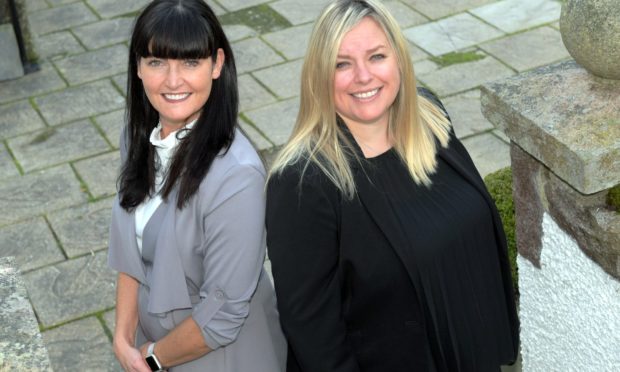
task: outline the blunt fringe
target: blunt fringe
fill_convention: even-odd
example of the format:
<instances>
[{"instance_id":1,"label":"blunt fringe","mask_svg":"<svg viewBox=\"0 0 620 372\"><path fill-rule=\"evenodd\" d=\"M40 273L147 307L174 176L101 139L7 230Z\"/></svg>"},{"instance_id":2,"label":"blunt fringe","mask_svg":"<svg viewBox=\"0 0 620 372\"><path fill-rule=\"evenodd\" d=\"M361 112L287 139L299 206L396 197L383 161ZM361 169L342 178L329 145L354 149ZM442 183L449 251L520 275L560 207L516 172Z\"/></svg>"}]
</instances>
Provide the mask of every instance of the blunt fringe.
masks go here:
<instances>
[{"instance_id":1,"label":"blunt fringe","mask_svg":"<svg viewBox=\"0 0 620 372\"><path fill-rule=\"evenodd\" d=\"M291 136L277 157L270 171L270 177L295 164L302 164L302 178L307 167L312 164L320 169L333 184L349 199L355 197L356 187L351 168L351 161L362 161L353 149L337 114L334 102L334 77L338 50L344 35L366 17L371 17L381 26L397 57L401 80L400 88L389 116L389 135L395 150L406 166L413 180L419 184L430 185L429 175L435 172L437 164L436 156L438 143L445 148L449 144L450 122L441 110L425 97L418 95L413 67L407 43L397 22L379 0L337 0L325 8L313 28L302 70L300 108Z\"/></svg>"},{"instance_id":2,"label":"blunt fringe","mask_svg":"<svg viewBox=\"0 0 620 372\"><path fill-rule=\"evenodd\" d=\"M217 18L209 6L202 0L153 0L136 19L129 49L126 116L127 126L124 134L127 147L127 157L122 167L118 182L120 205L130 212L155 192L155 175L158 164L155 151L149 140L151 132L158 124L159 114L150 103L137 73L140 58L151 57L166 59L196 59L211 58L215 63L218 49L222 49L225 56L220 76L213 81L210 95L189 135L182 138L172 159L160 194L165 201L178 186L177 208L181 209L197 191L216 156L222 151L227 151L233 141L237 120L239 102L235 62L230 45Z\"/></svg>"}]
</instances>

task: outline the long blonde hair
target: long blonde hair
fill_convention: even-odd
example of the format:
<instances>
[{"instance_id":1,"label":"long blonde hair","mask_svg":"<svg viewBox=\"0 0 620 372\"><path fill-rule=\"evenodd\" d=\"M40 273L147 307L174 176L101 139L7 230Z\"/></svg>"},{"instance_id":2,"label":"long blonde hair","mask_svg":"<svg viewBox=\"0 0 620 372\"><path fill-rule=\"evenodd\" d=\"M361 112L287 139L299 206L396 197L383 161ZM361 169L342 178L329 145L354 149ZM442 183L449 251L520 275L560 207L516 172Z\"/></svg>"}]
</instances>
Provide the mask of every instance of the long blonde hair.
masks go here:
<instances>
[{"instance_id":1,"label":"long blonde hair","mask_svg":"<svg viewBox=\"0 0 620 372\"><path fill-rule=\"evenodd\" d=\"M427 99L417 94L414 71L407 43L396 21L378 0L338 0L327 6L315 24L310 39L302 71L300 109L290 138L277 157L271 169L270 176L279 173L288 166L301 161L305 171L310 164L315 164L348 199L354 197L356 188L350 164L351 156L356 157L348 138L338 124L333 92L335 69L338 50L344 35L366 17L372 17L382 28L397 58L401 79L399 91L390 111L389 124L389 133L394 148L406 166L413 180L419 184L430 185L430 176L436 169L436 138L443 147L448 146L450 123L441 110Z\"/></svg>"}]
</instances>

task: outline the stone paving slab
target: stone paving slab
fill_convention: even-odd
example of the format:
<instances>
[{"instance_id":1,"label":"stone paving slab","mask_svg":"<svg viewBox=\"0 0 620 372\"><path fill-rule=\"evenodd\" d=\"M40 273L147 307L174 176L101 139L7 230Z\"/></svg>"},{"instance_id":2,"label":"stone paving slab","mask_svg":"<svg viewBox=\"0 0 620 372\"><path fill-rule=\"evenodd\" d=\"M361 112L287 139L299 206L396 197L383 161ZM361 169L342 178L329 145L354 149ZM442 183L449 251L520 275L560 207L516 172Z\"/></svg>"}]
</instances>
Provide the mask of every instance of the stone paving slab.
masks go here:
<instances>
[{"instance_id":1,"label":"stone paving slab","mask_svg":"<svg viewBox=\"0 0 620 372\"><path fill-rule=\"evenodd\" d=\"M107 248L113 198L109 198L93 203L88 203L50 213L48 217L49 222L65 252L69 258L75 257Z\"/></svg>"},{"instance_id":2,"label":"stone paving slab","mask_svg":"<svg viewBox=\"0 0 620 372\"><path fill-rule=\"evenodd\" d=\"M60 77L53 67L48 63L42 63L40 71L28 74L19 79L0 82L0 104L42 94L66 87L65 83Z\"/></svg>"},{"instance_id":3,"label":"stone paving slab","mask_svg":"<svg viewBox=\"0 0 620 372\"><path fill-rule=\"evenodd\" d=\"M75 85L100 79L112 75L124 72L127 70L128 49L125 45L119 44L113 46L68 57L55 62L56 67L64 77L71 85Z\"/></svg>"},{"instance_id":4,"label":"stone paving slab","mask_svg":"<svg viewBox=\"0 0 620 372\"><path fill-rule=\"evenodd\" d=\"M486 43L480 45L480 48L493 55L519 72L521 72L565 59L570 58L570 55L563 44L560 32L550 27L541 27L536 29Z\"/></svg>"},{"instance_id":5,"label":"stone paving slab","mask_svg":"<svg viewBox=\"0 0 620 372\"><path fill-rule=\"evenodd\" d=\"M97 17L82 1L60 6L54 8L46 9L31 13L28 17L28 22L33 33L41 35L55 31L64 30L69 28L87 23L96 21Z\"/></svg>"},{"instance_id":6,"label":"stone paving slab","mask_svg":"<svg viewBox=\"0 0 620 372\"><path fill-rule=\"evenodd\" d=\"M47 327L74 319L84 315L113 307L115 302L115 283L116 273L107 267L107 251L97 253L70 260L30 272L23 276L35 311L41 324Z\"/></svg>"},{"instance_id":7,"label":"stone paving slab","mask_svg":"<svg viewBox=\"0 0 620 372\"><path fill-rule=\"evenodd\" d=\"M17 160L25 172L29 172L39 169L93 155L111 149L91 123L87 119L66 125L46 129L7 140L8 144Z\"/></svg>"},{"instance_id":8,"label":"stone paving slab","mask_svg":"<svg viewBox=\"0 0 620 372\"><path fill-rule=\"evenodd\" d=\"M410 42L409 43L409 53L411 57L413 62L415 62L426 59L431 56L430 55L420 48L414 44Z\"/></svg>"},{"instance_id":9,"label":"stone paving slab","mask_svg":"<svg viewBox=\"0 0 620 372\"><path fill-rule=\"evenodd\" d=\"M133 17L118 17L120 18L109 19L83 26L73 28L72 30L79 40L91 50L118 43L128 41L133 27L134 19ZM127 55L125 57L127 60Z\"/></svg>"},{"instance_id":10,"label":"stone paving slab","mask_svg":"<svg viewBox=\"0 0 620 372\"><path fill-rule=\"evenodd\" d=\"M271 8L272 8L288 20L291 24L296 25L309 22L314 22L317 18L322 10L331 0L317 0L309 1L287 0L279 0L269 4Z\"/></svg>"},{"instance_id":11,"label":"stone paving slab","mask_svg":"<svg viewBox=\"0 0 620 372\"><path fill-rule=\"evenodd\" d=\"M219 5L212 0L205 0L207 3L212 9L217 16L219 16L226 13L227 11Z\"/></svg>"},{"instance_id":12,"label":"stone paving slab","mask_svg":"<svg viewBox=\"0 0 620 372\"><path fill-rule=\"evenodd\" d=\"M118 148L121 131L124 125L125 121L124 113L124 109L121 109L95 117L94 119L97 124L103 131L108 140L114 148Z\"/></svg>"},{"instance_id":13,"label":"stone paving slab","mask_svg":"<svg viewBox=\"0 0 620 372\"><path fill-rule=\"evenodd\" d=\"M70 31L61 31L37 37L33 40L37 52L40 58L50 57L61 58L67 55L76 54L85 51L85 49Z\"/></svg>"},{"instance_id":14,"label":"stone paving slab","mask_svg":"<svg viewBox=\"0 0 620 372\"><path fill-rule=\"evenodd\" d=\"M296 119L299 107L299 99L296 97L291 99L283 101L255 110L247 112L246 115L259 130L263 133L277 146L282 145L288 140Z\"/></svg>"},{"instance_id":15,"label":"stone paving slab","mask_svg":"<svg viewBox=\"0 0 620 372\"><path fill-rule=\"evenodd\" d=\"M401 28L411 27L425 23L429 21L426 17L417 12L410 7L406 6L402 2L394 0L390 0L388 1L384 1L384 4L397 21Z\"/></svg>"},{"instance_id":16,"label":"stone paving slab","mask_svg":"<svg viewBox=\"0 0 620 372\"><path fill-rule=\"evenodd\" d=\"M549 0L504 0L493 3L471 10L470 12L483 20L507 33L511 33L559 20L561 5L559 1Z\"/></svg>"},{"instance_id":17,"label":"stone paving slab","mask_svg":"<svg viewBox=\"0 0 620 372\"><path fill-rule=\"evenodd\" d=\"M0 139L8 138L25 133L46 127L42 119L27 100L23 100L15 103L0 106Z\"/></svg>"},{"instance_id":18,"label":"stone paving slab","mask_svg":"<svg viewBox=\"0 0 620 372\"><path fill-rule=\"evenodd\" d=\"M39 217L29 220L0 228L0 257L15 256L15 263L22 272L35 269L65 260L65 258L58 246L53 234L48 225L43 217Z\"/></svg>"},{"instance_id":19,"label":"stone paving slab","mask_svg":"<svg viewBox=\"0 0 620 372\"><path fill-rule=\"evenodd\" d=\"M305 55L310 35L313 25L311 24L308 24L286 29L263 35L264 39L277 50L283 54L288 60L294 60L302 57Z\"/></svg>"},{"instance_id":20,"label":"stone paving slab","mask_svg":"<svg viewBox=\"0 0 620 372\"><path fill-rule=\"evenodd\" d=\"M421 60L416 62L414 62L414 69L416 76L421 75L428 74L439 69L439 65L438 65L430 60L426 59L425 60Z\"/></svg>"},{"instance_id":21,"label":"stone paving slab","mask_svg":"<svg viewBox=\"0 0 620 372\"><path fill-rule=\"evenodd\" d=\"M285 60L259 38L250 38L232 44L238 74L242 74L246 72L260 69L283 61Z\"/></svg>"},{"instance_id":22,"label":"stone paving slab","mask_svg":"<svg viewBox=\"0 0 620 372\"><path fill-rule=\"evenodd\" d=\"M90 6L103 18L111 18L123 15L137 12L147 5L151 1L147 0L125 0L121 1L115 0L87 0Z\"/></svg>"},{"instance_id":23,"label":"stone paving slab","mask_svg":"<svg viewBox=\"0 0 620 372\"><path fill-rule=\"evenodd\" d=\"M21 62L18 44L15 33L11 24L7 22L7 24L0 25L0 50L2 50L2 58L0 58L0 80L16 79L24 75L24 70Z\"/></svg>"},{"instance_id":24,"label":"stone paving slab","mask_svg":"<svg viewBox=\"0 0 620 372\"><path fill-rule=\"evenodd\" d=\"M117 75L115 75L112 79L112 80L115 85L119 90L123 96L126 96L127 84L127 74L125 71L124 73Z\"/></svg>"},{"instance_id":25,"label":"stone paving slab","mask_svg":"<svg viewBox=\"0 0 620 372\"><path fill-rule=\"evenodd\" d=\"M112 334L114 334L115 326L115 311L114 309L104 313L103 318L105 324Z\"/></svg>"},{"instance_id":26,"label":"stone paving slab","mask_svg":"<svg viewBox=\"0 0 620 372\"><path fill-rule=\"evenodd\" d=\"M119 150L79 161L74 164L75 168L82 179L86 184L91 194L94 198L99 198L116 194L116 183L120 170L120 153Z\"/></svg>"},{"instance_id":27,"label":"stone paving slab","mask_svg":"<svg viewBox=\"0 0 620 372\"><path fill-rule=\"evenodd\" d=\"M4 211L0 216L0 226L58 209L86 202L86 194L81 191L79 183L69 165L63 165L23 176L0 181L0 210Z\"/></svg>"},{"instance_id":28,"label":"stone paving slab","mask_svg":"<svg viewBox=\"0 0 620 372\"><path fill-rule=\"evenodd\" d=\"M224 25L223 28L226 35L230 43L251 37L259 36L257 32L251 28L245 25Z\"/></svg>"},{"instance_id":29,"label":"stone paving slab","mask_svg":"<svg viewBox=\"0 0 620 372\"><path fill-rule=\"evenodd\" d=\"M272 147L274 145L270 142L251 125L242 120L239 120L239 124L242 130L245 134L250 140L254 146L258 151L264 150Z\"/></svg>"},{"instance_id":30,"label":"stone paving slab","mask_svg":"<svg viewBox=\"0 0 620 372\"><path fill-rule=\"evenodd\" d=\"M494 127L482 114L480 108L480 91L476 89L443 99L443 102L451 118L454 129L457 137L462 138L466 137L494 129Z\"/></svg>"},{"instance_id":31,"label":"stone paving slab","mask_svg":"<svg viewBox=\"0 0 620 372\"><path fill-rule=\"evenodd\" d=\"M218 0L219 4L229 11L234 11L266 3L270 0Z\"/></svg>"},{"instance_id":32,"label":"stone paving slab","mask_svg":"<svg viewBox=\"0 0 620 372\"><path fill-rule=\"evenodd\" d=\"M24 2L26 10L29 13L44 9L47 9L51 6L44 0L25 0Z\"/></svg>"},{"instance_id":33,"label":"stone paving slab","mask_svg":"<svg viewBox=\"0 0 620 372\"><path fill-rule=\"evenodd\" d=\"M432 19L437 19L442 18L476 7L496 1L494 0L400 0L404 3L415 9L424 15Z\"/></svg>"},{"instance_id":34,"label":"stone paving slab","mask_svg":"<svg viewBox=\"0 0 620 372\"><path fill-rule=\"evenodd\" d=\"M438 94L444 96L476 88L482 84L511 76L514 72L490 56L488 56L483 59L477 61L452 65L427 74L419 74L418 79L428 86Z\"/></svg>"},{"instance_id":35,"label":"stone paving slab","mask_svg":"<svg viewBox=\"0 0 620 372\"><path fill-rule=\"evenodd\" d=\"M249 74L245 74L238 77L238 83L240 103L240 111L244 112L248 110L255 109L275 102L277 99L262 86Z\"/></svg>"},{"instance_id":36,"label":"stone paving slab","mask_svg":"<svg viewBox=\"0 0 620 372\"><path fill-rule=\"evenodd\" d=\"M99 81L75 87L70 88L44 96L35 98L35 101L48 124L55 125L72 121L107 112L124 107L124 97L114 88L110 81Z\"/></svg>"},{"instance_id":37,"label":"stone paving slab","mask_svg":"<svg viewBox=\"0 0 620 372\"><path fill-rule=\"evenodd\" d=\"M97 318L91 316L44 332L43 337L48 350L52 366L55 371L73 371L77 372L92 371L123 371L116 360L109 340L102 325Z\"/></svg>"},{"instance_id":38,"label":"stone paving slab","mask_svg":"<svg viewBox=\"0 0 620 372\"><path fill-rule=\"evenodd\" d=\"M10 154L7 150L3 143L0 147L0 178L5 179L12 177L19 176L19 171L16 166Z\"/></svg>"},{"instance_id":39,"label":"stone paving slab","mask_svg":"<svg viewBox=\"0 0 620 372\"><path fill-rule=\"evenodd\" d=\"M470 15L471 14L462 13L457 15L434 22L406 29L403 31L407 39L431 54L437 56L462 49L503 35L501 32Z\"/></svg>"},{"instance_id":40,"label":"stone paving slab","mask_svg":"<svg viewBox=\"0 0 620 372\"><path fill-rule=\"evenodd\" d=\"M300 94L301 84L301 79L300 79L303 62L303 59L298 60L278 65L254 72L253 75L264 85L271 91L275 93L280 98L291 98Z\"/></svg>"},{"instance_id":41,"label":"stone paving slab","mask_svg":"<svg viewBox=\"0 0 620 372\"><path fill-rule=\"evenodd\" d=\"M505 167L510 166L510 154L509 145L490 133L486 133L480 135L467 138L462 141L469 153L482 177L494 172Z\"/></svg>"}]
</instances>

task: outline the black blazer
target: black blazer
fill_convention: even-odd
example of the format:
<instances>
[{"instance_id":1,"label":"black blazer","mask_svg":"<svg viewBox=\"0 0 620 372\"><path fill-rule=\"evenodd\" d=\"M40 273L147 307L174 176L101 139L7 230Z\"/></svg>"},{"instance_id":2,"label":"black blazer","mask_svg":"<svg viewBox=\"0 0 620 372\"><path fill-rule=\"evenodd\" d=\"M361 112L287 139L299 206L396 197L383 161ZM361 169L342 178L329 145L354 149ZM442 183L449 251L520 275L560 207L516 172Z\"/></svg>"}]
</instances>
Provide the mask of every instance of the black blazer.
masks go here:
<instances>
[{"instance_id":1,"label":"black blazer","mask_svg":"<svg viewBox=\"0 0 620 372\"><path fill-rule=\"evenodd\" d=\"M359 165L352 165L358 193L354 200L346 200L320 170L313 165L307 169L301 182L303 164L289 167L281 174L271 178L267 188L267 241L283 330L289 341L287 371L324 372L375 371L432 371L440 368L429 364L429 345L423 341L426 330L422 314L411 314L411 308L420 309L418 296L420 285L415 262L397 221L384 196L375 191ZM499 253L502 279L510 318L515 359L518 351L518 325L505 237L500 218L479 174L464 147L452 132L448 148L441 148L437 154L480 191L492 211Z\"/></svg>"}]
</instances>

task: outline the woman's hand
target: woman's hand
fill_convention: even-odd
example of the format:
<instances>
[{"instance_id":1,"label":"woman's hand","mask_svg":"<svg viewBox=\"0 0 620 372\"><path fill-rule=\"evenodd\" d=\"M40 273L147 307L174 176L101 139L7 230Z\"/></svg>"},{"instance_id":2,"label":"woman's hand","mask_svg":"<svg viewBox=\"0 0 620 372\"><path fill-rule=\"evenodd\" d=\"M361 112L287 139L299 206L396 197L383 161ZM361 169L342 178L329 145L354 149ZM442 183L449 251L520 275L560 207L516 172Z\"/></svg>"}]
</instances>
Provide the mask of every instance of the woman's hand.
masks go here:
<instances>
[{"instance_id":1,"label":"woman's hand","mask_svg":"<svg viewBox=\"0 0 620 372\"><path fill-rule=\"evenodd\" d=\"M114 349L115 354L123 369L127 372L150 372L151 370L147 364L145 360L143 355L140 350L132 346L128 343L115 342Z\"/></svg>"}]
</instances>

